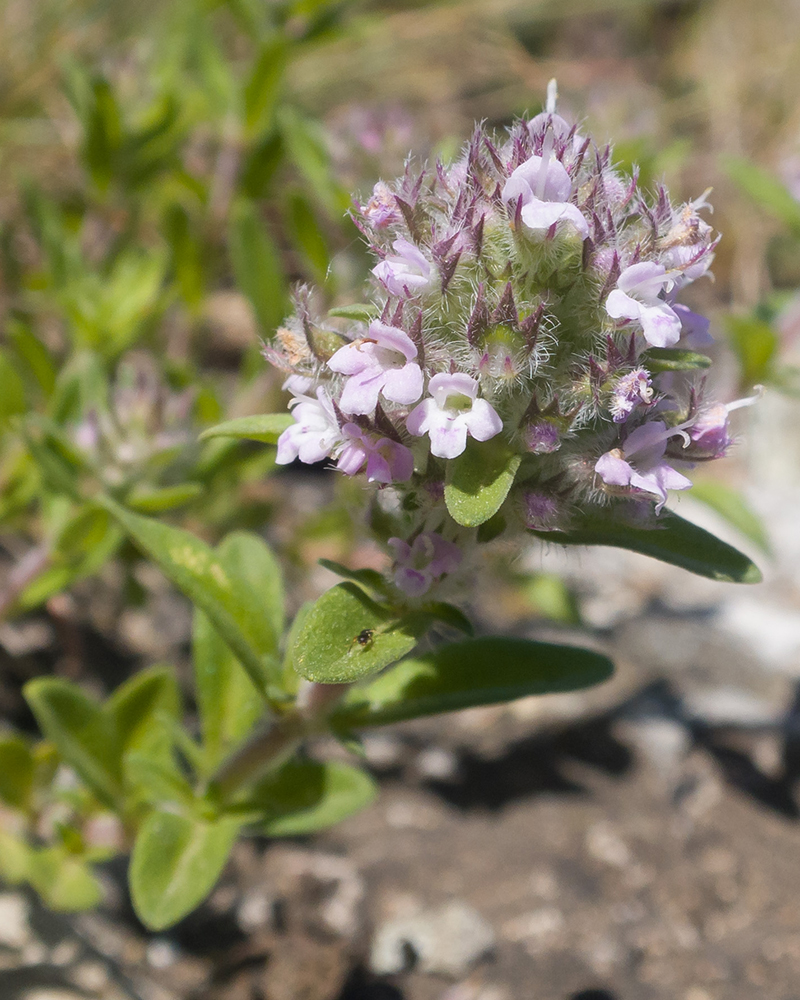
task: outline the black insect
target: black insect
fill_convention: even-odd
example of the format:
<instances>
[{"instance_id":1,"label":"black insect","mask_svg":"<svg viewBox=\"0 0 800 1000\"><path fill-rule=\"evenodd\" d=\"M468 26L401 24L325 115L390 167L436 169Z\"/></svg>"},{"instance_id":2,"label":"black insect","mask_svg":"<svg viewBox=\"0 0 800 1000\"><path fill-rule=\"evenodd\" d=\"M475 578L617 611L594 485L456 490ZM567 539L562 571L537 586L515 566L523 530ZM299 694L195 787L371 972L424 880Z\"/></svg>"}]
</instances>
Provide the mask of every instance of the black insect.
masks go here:
<instances>
[{"instance_id":1,"label":"black insect","mask_svg":"<svg viewBox=\"0 0 800 1000\"><path fill-rule=\"evenodd\" d=\"M374 630L370 628L365 628L355 637L351 646L356 643L363 649L367 649L371 647L374 639Z\"/></svg>"}]
</instances>

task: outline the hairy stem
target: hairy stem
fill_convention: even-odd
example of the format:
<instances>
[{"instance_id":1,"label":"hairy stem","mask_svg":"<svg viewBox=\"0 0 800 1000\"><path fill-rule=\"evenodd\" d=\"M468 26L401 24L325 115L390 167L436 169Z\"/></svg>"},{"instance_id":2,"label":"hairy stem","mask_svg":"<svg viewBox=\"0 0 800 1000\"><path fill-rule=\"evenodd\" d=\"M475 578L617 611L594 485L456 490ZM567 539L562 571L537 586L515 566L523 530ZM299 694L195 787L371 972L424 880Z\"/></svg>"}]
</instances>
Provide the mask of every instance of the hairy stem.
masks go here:
<instances>
[{"instance_id":1,"label":"hairy stem","mask_svg":"<svg viewBox=\"0 0 800 1000\"><path fill-rule=\"evenodd\" d=\"M224 762L211 781L211 785L222 802L229 801L240 789L256 780L290 756L304 739L321 729L328 714L348 689L348 684L324 684L310 682L300 693L294 708L289 712L272 720L265 729L255 735Z\"/></svg>"}]
</instances>

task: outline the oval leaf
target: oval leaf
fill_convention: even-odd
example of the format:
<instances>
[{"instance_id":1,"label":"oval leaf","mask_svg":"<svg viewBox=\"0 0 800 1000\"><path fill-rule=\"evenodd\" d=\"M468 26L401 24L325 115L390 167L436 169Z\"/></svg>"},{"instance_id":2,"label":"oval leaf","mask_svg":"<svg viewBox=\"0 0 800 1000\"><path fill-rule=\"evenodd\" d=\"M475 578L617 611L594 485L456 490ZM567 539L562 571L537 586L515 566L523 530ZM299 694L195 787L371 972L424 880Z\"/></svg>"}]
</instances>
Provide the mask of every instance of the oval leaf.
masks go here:
<instances>
[{"instance_id":1,"label":"oval leaf","mask_svg":"<svg viewBox=\"0 0 800 1000\"><path fill-rule=\"evenodd\" d=\"M238 418L227 421L207 429L200 436L201 440L218 437L227 437L259 441L272 444L276 443L280 435L295 422L290 413L258 415Z\"/></svg>"},{"instance_id":2,"label":"oval leaf","mask_svg":"<svg viewBox=\"0 0 800 1000\"><path fill-rule=\"evenodd\" d=\"M130 867L130 882L133 905L141 921L152 930L160 930L175 923L200 904L212 889L222 871L239 830L240 820L227 816L212 822L162 811L153 811L144 822L135 840Z\"/></svg>"},{"instance_id":3,"label":"oval leaf","mask_svg":"<svg viewBox=\"0 0 800 1000\"><path fill-rule=\"evenodd\" d=\"M476 706L506 702L529 695L573 691L604 681L613 674L613 665L607 657L586 649L514 638L483 637L441 647L423 656L406 660L365 687L354 689L332 716L333 726L346 730L357 727L379 725Z\"/></svg>"},{"instance_id":4,"label":"oval leaf","mask_svg":"<svg viewBox=\"0 0 800 1000\"><path fill-rule=\"evenodd\" d=\"M489 520L501 507L512 485L522 457L513 453L508 448L493 441L479 442L470 440L466 449L460 456L447 464L445 491L445 500L449 513L461 525L471 527L480 525Z\"/></svg>"},{"instance_id":5,"label":"oval leaf","mask_svg":"<svg viewBox=\"0 0 800 1000\"><path fill-rule=\"evenodd\" d=\"M336 824L370 804L377 794L377 788L370 776L361 770L345 763L330 761L323 763L305 760L291 760L259 783L246 807L263 810L264 816L255 825L259 832L272 837L306 835Z\"/></svg>"},{"instance_id":6,"label":"oval leaf","mask_svg":"<svg viewBox=\"0 0 800 1000\"><path fill-rule=\"evenodd\" d=\"M307 612L291 651L291 661L295 670L308 679L324 683L339 683L348 682L378 671L411 651L430 622L428 617L419 615L405 620L396 618L391 611L375 603L357 585L343 582L321 596Z\"/></svg>"},{"instance_id":7,"label":"oval leaf","mask_svg":"<svg viewBox=\"0 0 800 1000\"><path fill-rule=\"evenodd\" d=\"M102 502L148 557L152 559L177 588L204 611L245 668L259 691L264 691L271 663L270 659L277 649L278 637L274 632L258 596L247 583L207 545L191 533L133 513L104 497Z\"/></svg>"},{"instance_id":8,"label":"oval leaf","mask_svg":"<svg viewBox=\"0 0 800 1000\"><path fill-rule=\"evenodd\" d=\"M643 354L641 360L645 367L653 374L668 371L679 371L704 369L709 368L712 362L711 358L705 355L687 350L672 348L651 348Z\"/></svg>"},{"instance_id":9,"label":"oval leaf","mask_svg":"<svg viewBox=\"0 0 800 1000\"><path fill-rule=\"evenodd\" d=\"M657 526L650 528L637 527L613 519L609 514L586 516L568 532L531 532L536 536L554 544L575 545L602 545L628 549L718 581L742 583L757 583L762 579L761 572L747 556L703 529L666 510L659 518Z\"/></svg>"}]
</instances>

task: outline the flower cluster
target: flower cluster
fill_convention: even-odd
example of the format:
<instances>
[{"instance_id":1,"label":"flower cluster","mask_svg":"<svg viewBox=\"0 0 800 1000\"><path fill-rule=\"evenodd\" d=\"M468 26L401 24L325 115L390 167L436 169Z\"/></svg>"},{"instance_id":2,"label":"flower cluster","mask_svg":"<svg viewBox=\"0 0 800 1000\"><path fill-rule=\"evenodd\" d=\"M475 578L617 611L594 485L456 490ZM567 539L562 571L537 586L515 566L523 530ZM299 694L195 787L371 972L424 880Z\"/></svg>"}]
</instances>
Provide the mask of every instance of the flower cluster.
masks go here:
<instances>
[{"instance_id":1,"label":"flower cluster","mask_svg":"<svg viewBox=\"0 0 800 1000\"><path fill-rule=\"evenodd\" d=\"M445 507L446 485L465 468L505 453L514 456L514 481L501 507L505 530L563 531L593 506L635 502L657 515L671 491L692 486L685 473L695 462L721 457L732 443L728 412L749 400L726 406L705 401L702 369L710 362L694 351L709 341L708 322L675 300L685 286L708 272L716 242L704 217L705 197L676 207L662 187L651 197L613 166L610 147L600 148L556 113L552 85L545 112L516 123L501 143L478 127L459 161L407 173L393 184L378 183L366 205L357 205L355 220L378 261L372 271L370 303L322 320L313 315L306 292L298 297L296 314L267 348L267 357L287 373L295 423L279 439L278 462L332 460L345 475L360 475L397 495L394 509L404 511L406 540L394 539L397 586L416 597L459 565L447 546L476 536Z\"/></svg>"}]
</instances>

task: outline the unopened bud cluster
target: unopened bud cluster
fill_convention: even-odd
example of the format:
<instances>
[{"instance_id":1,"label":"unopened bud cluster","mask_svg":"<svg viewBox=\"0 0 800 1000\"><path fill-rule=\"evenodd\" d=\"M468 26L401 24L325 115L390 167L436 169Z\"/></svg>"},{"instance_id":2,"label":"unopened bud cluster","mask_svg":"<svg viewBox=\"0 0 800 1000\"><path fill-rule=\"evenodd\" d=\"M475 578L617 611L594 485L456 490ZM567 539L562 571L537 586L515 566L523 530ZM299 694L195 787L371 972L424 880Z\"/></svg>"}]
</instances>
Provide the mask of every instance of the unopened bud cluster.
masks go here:
<instances>
[{"instance_id":1,"label":"unopened bud cluster","mask_svg":"<svg viewBox=\"0 0 800 1000\"><path fill-rule=\"evenodd\" d=\"M675 207L662 187L651 198L613 167L610 147L599 148L555 112L553 87L544 113L516 123L502 143L478 127L460 161L406 174L393 184L378 183L366 205L357 206L356 220L375 256L369 308L358 321L315 317L301 293L296 315L265 350L269 360L286 372L295 422L278 440L278 463L332 461L342 472L395 491L407 520L403 539L393 539L396 584L410 596L421 594L458 565L460 552L476 534L451 520L442 499L448 467L477 442L493 442L523 457L501 512L508 530L561 531L595 505L641 502L644 524L664 506L668 492L692 486L685 474L694 462L721 457L731 444L728 411L746 401L725 405L707 402L695 349L710 341L707 320L675 301L683 288L709 271L715 245L711 227L701 216L705 198Z\"/></svg>"}]
</instances>

